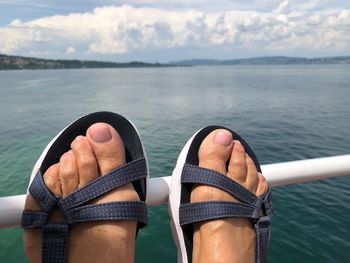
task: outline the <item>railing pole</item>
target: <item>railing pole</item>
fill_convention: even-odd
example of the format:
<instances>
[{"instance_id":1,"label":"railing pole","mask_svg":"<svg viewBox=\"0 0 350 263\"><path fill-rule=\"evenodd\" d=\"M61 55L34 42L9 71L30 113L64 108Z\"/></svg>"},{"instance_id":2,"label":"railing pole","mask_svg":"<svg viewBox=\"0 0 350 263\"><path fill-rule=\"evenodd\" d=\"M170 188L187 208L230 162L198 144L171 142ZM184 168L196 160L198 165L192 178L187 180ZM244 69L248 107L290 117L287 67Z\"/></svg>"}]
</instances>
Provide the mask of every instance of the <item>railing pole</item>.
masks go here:
<instances>
[{"instance_id":1,"label":"railing pole","mask_svg":"<svg viewBox=\"0 0 350 263\"><path fill-rule=\"evenodd\" d=\"M262 165L262 170L266 179L272 187L301 183L316 180L321 180L333 177L346 176L350 176L350 155L342 155L340 156L336 156L312 159L279 163ZM18 196L0 197L0 228L14 227L19 226L21 214L25 200L25 195L16 195ZM168 200L169 188L171 176L151 178L148 189L149 193L147 203L150 206L166 204Z\"/></svg>"},{"instance_id":2,"label":"railing pole","mask_svg":"<svg viewBox=\"0 0 350 263\"><path fill-rule=\"evenodd\" d=\"M26 195L17 195L15 196L1 197L0 200L0 228L2 228L15 227L20 225L21 212L22 212L24 206Z\"/></svg>"}]
</instances>

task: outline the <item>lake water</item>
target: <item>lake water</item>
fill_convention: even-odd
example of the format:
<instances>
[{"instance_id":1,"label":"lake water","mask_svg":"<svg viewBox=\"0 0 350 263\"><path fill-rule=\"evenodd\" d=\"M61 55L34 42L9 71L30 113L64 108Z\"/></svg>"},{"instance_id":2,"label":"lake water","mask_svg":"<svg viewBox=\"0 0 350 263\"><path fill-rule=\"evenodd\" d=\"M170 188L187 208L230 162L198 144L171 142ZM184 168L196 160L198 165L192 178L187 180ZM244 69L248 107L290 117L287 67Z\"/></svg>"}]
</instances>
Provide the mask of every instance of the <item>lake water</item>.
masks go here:
<instances>
[{"instance_id":1,"label":"lake water","mask_svg":"<svg viewBox=\"0 0 350 263\"><path fill-rule=\"evenodd\" d=\"M350 65L325 65L321 66L245 66L137 69L97 69L42 71L0 71L0 196L20 194L25 192L32 167L49 140L59 131L77 117L94 111L107 110L119 113L132 120L139 130L144 141L150 164L151 177L170 175L179 152L184 144L193 133L203 126L214 124L224 125L238 131L251 144L262 164L350 153ZM277 188L273 189L275 213L268 262L350 262L350 176L323 181ZM150 208L150 225L138 235L136 251L136 262L176 262L176 249L172 240L166 206ZM0 230L0 262L25 262L20 228Z\"/></svg>"}]
</instances>

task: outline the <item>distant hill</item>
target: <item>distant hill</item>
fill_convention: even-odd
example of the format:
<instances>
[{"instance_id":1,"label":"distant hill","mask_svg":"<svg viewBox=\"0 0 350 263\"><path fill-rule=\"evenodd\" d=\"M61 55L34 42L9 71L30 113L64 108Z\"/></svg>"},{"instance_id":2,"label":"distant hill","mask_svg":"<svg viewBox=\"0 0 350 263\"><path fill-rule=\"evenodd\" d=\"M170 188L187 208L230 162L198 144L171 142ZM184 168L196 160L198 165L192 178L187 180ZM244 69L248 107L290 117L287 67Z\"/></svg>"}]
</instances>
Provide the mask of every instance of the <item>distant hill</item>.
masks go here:
<instances>
[{"instance_id":1,"label":"distant hill","mask_svg":"<svg viewBox=\"0 0 350 263\"><path fill-rule=\"evenodd\" d=\"M239 59L223 60L203 59L199 59L185 60L172 62L169 64L176 65L184 65L193 66L204 65L208 66L217 65L297 65L320 64L350 64L350 56L334 57L309 58L297 57L274 56L269 57L263 57L251 58Z\"/></svg>"},{"instance_id":2,"label":"distant hill","mask_svg":"<svg viewBox=\"0 0 350 263\"><path fill-rule=\"evenodd\" d=\"M61 60L47 59L43 59L28 57L14 56L4 55L0 54L0 70L30 69L67 69L90 68L129 68L152 67L168 67L176 65L153 63L136 62L122 63L110 62L82 60Z\"/></svg>"},{"instance_id":3,"label":"distant hill","mask_svg":"<svg viewBox=\"0 0 350 263\"><path fill-rule=\"evenodd\" d=\"M36 69L68 69L91 68L130 68L153 67L163 67L186 66L208 66L223 65L221 66L230 65L298 65L321 64L350 64L350 56L313 58L293 57L279 56L263 57L227 60L201 59L197 59L177 61L164 64L156 63L134 62L123 63L87 60L65 60L43 59L28 57L4 55L0 54L0 70Z\"/></svg>"}]
</instances>

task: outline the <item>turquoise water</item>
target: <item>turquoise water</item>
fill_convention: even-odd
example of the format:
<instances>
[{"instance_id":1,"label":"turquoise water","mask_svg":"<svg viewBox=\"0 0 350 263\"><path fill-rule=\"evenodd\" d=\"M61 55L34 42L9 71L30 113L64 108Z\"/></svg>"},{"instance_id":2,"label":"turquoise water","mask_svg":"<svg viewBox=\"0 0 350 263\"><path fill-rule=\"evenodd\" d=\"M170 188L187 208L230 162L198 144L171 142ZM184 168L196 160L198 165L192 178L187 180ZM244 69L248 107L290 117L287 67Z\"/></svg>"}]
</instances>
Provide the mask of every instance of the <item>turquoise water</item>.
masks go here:
<instances>
[{"instance_id":1,"label":"turquoise water","mask_svg":"<svg viewBox=\"0 0 350 263\"><path fill-rule=\"evenodd\" d=\"M242 134L252 146L262 164L350 153L350 65L335 65L330 66L255 66L131 69L100 69L37 71L0 71L0 196L20 194L25 192L32 166L49 140L59 131L78 116L98 110L108 110L120 113L132 120L138 128L143 138L150 162L151 177L170 175L179 152L186 141L195 131L205 125L218 124L230 127ZM275 211L269 258L271 262L350 262L350 189L350 176L318 182L277 188L273 189ZM141 232L137 241L136 262L176 262L176 250L171 237L166 206L150 208L150 222L146 230ZM19 228L0 230L0 262L25 262Z\"/></svg>"}]
</instances>

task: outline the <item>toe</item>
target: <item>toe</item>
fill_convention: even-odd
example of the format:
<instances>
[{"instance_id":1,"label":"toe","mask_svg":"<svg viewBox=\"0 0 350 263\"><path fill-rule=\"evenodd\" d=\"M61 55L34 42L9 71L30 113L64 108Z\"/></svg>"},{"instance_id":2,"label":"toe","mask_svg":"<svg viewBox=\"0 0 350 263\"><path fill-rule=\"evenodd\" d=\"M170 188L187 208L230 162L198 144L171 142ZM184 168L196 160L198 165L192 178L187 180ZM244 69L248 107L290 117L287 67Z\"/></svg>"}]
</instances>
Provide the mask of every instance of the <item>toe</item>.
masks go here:
<instances>
[{"instance_id":1,"label":"toe","mask_svg":"<svg viewBox=\"0 0 350 263\"><path fill-rule=\"evenodd\" d=\"M86 185L90 182L98 177L98 173L97 164L92 148L88 140L85 136L79 136L71 143L71 148L73 152L76 157L78 171L79 177L79 184L78 189Z\"/></svg>"},{"instance_id":2,"label":"toe","mask_svg":"<svg viewBox=\"0 0 350 263\"><path fill-rule=\"evenodd\" d=\"M78 188L79 183L78 168L77 170L76 158L72 150L70 150L61 156L59 166L59 171L61 183L63 197L67 196Z\"/></svg>"},{"instance_id":3,"label":"toe","mask_svg":"<svg viewBox=\"0 0 350 263\"><path fill-rule=\"evenodd\" d=\"M231 132L223 129L219 129L210 133L203 141L199 149L198 158L199 156L199 166L206 168L211 169L223 174L226 174L226 163L229 158L233 143L232 136Z\"/></svg>"},{"instance_id":4,"label":"toe","mask_svg":"<svg viewBox=\"0 0 350 263\"><path fill-rule=\"evenodd\" d=\"M116 168L125 163L125 151L123 141L119 135L113 127L105 123L96 123L88 128L86 136L91 146L97 161L97 165L102 176L112 171Z\"/></svg>"},{"instance_id":5,"label":"toe","mask_svg":"<svg viewBox=\"0 0 350 263\"><path fill-rule=\"evenodd\" d=\"M56 196L60 196L62 195L61 184L59 173L59 164L54 164L48 168L43 177L44 181L46 185L52 193Z\"/></svg>"},{"instance_id":6,"label":"toe","mask_svg":"<svg viewBox=\"0 0 350 263\"><path fill-rule=\"evenodd\" d=\"M56 164L49 167L43 176L44 183L55 196L60 196L62 195L60 179L59 174L59 166L60 165ZM43 210L42 209L39 205L31 195L32 194L28 194L26 198L25 207L26 210L39 211Z\"/></svg>"},{"instance_id":7,"label":"toe","mask_svg":"<svg viewBox=\"0 0 350 263\"><path fill-rule=\"evenodd\" d=\"M233 179L239 183L243 183L246 181L247 173L247 169L246 156L243 145L240 142L236 140L235 139L229 165L229 176L232 180Z\"/></svg>"},{"instance_id":8,"label":"toe","mask_svg":"<svg viewBox=\"0 0 350 263\"><path fill-rule=\"evenodd\" d=\"M257 196L261 196L267 192L268 188L268 184L266 180L262 174L260 173L258 173L258 179L259 177L256 193Z\"/></svg>"},{"instance_id":9,"label":"toe","mask_svg":"<svg viewBox=\"0 0 350 263\"><path fill-rule=\"evenodd\" d=\"M199 166L205 168L212 170L225 175L227 174L226 165L227 161L230 156L233 144L232 133L226 130L222 129L218 129L210 133L203 141L200 146L198 154L199 160ZM232 200L232 197L227 193L217 188L199 184L193 187L191 194L191 202L200 202L206 200Z\"/></svg>"},{"instance_id":10,"label":"toe","mask_svg":"<svg viewBox=\"0 0 350 263\"><path fill-rule=\"evenodd\" d=\"M252 159L247 155L246 156L247 173L246 182L246 186L248 190L255 194L258 184L259 180L258 173L255 165Z\"/></svg>"}]
</instances>

